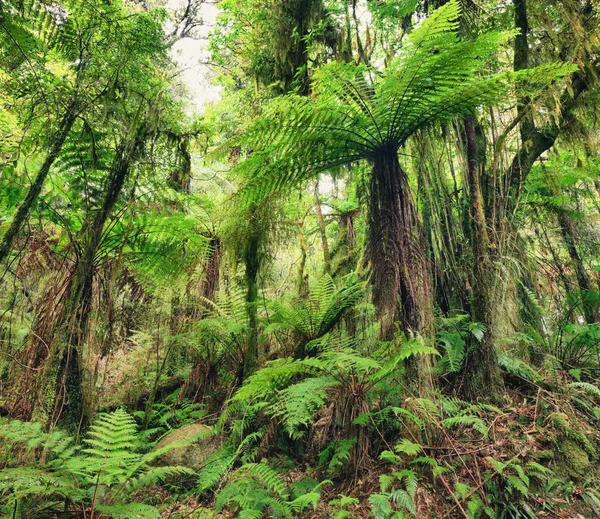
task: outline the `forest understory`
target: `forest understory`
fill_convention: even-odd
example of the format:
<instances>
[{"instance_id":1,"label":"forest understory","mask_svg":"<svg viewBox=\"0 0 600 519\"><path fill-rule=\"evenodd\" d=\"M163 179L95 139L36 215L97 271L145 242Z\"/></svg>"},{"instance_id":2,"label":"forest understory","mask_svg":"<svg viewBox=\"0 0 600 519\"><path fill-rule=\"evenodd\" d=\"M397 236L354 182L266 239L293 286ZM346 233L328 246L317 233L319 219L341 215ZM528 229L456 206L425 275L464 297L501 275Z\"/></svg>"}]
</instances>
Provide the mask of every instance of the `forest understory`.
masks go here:
<instances>
[{"instance_id":1,"label":"forest understory","mask_svg":"<svg viewBox=\"0 0 600 519\"><path fill-rule=\"evenodd\" d=\"M598 122L600 94L600 3L591 0L0 0L0 517L14 519L223 519L227 518L514 519L600 518L600 167Z\"/></svg>"}]
</instances>

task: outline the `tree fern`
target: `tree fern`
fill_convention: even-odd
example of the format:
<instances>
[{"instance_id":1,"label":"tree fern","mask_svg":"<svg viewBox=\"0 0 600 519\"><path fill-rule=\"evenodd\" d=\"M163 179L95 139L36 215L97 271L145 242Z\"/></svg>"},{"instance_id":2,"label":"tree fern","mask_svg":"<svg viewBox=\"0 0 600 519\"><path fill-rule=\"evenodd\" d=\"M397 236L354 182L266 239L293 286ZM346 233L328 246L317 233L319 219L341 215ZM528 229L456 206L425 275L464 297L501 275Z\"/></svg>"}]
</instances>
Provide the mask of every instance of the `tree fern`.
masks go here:
<instances>
[{"instance_id":1,"label":"tree fern","mask_svg":"<svg viewBox=\"0 0 600 519\"><path fill-rule=\"evenodd\" d=\"M287 302L274 301L272 306L278 319L298 333L301 337L297 350L299 356L304 356L308 344L326 335L337 325L346 311L354 307L365 294L365 284L357 279L354 274L346 276L342 288L336 289L332 277L326 274L320 280L318 284L306 299L300 298ZM313 342L312 349L318 346L319 342Z\"/></svg>"},{"instance_id":2,"label":"tree fern","mask_svg":"<svg viewBox=\"0 0 600 519\"><path fill-rule=\"evenodd\" d=\"M369 71L362 67L337 64L320 68L314 78L315 97L290 97L276 100L260 119L243 134L237 143L255 151L235 169L249 179L247 193L260 199L270 192L296 186L324 171L329 171L360 160L367 160L372 168L369 182L369 254L373 275L374 299L385 334L389 333L394 322L399 322L404 331L428 331L431 326L431 281L423 252L424 238L406 174L399 162L397 151L419 130L458 115L468 115L479 105L497 102L505 92L508 79L535 79L537 85L544 85L572 71L572 67L548 66L516 73L481 76L481 71L500 46L507 41L511 33L489 32L474 40L460 40L457 34L460 5L457 0L450 0L414 29L390 66L370 85L366 79Z\"/></svg>"}]
</instances>

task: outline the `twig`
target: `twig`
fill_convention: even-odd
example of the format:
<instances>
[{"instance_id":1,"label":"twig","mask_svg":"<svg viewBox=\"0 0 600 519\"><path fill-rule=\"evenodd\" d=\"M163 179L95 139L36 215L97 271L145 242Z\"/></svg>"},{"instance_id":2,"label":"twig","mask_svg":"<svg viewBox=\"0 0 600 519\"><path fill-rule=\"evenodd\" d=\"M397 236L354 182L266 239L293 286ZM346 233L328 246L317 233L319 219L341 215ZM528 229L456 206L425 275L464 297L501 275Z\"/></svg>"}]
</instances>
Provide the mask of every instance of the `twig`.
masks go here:
<instances>
[{"instance_id":1,"label":"twig","mask_svg":"<svg viewBox=\"0 0 600 519\"><path fill-rule=\"evenodd\" d=\"M448 484L442 475L440 473L439 477L442 482L447 490L450 494L455 502L457 507L460 509L465 519L469 519L469 517L456 496L453 492Z\"/></svg>"}]
</instances>

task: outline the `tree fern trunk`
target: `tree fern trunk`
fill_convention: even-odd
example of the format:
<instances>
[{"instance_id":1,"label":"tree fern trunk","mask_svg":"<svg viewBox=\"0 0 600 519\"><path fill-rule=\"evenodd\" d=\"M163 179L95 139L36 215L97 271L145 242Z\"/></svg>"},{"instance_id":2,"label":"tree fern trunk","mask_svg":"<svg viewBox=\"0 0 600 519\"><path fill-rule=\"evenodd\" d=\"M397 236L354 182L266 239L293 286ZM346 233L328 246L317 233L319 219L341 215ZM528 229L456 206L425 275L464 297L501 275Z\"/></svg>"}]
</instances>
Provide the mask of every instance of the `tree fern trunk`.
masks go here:
<instances>
[{"instance_id":1,"label":"tree fern trunk","mask_svg":"<svg viewBox=\"0 0 600 519\"><path fill-rule=\"evenodd\" d=\"M374 299L378 315L382 323L382 336L389 337L396 322L406 333L417 332L430 336L432 329L431 282L425 255L426 245L421 226L406 174L400 166L396 152L391 150L374 158L369 213L369 252L373 273Z\"/></svg>"},{"instance_id":2,"label":"tree fern trunk","mask_svg":"<svg viewBox=\"0 0 600 519\"><path fill-rule=\"evenodd\" d=\"M430 274L426 258L426 243L406 174L402 169L395 149L388 149L374 157L370 192L369 215L369 255L371 260L374 301L381 326L381 336L386 339L392 338L396 325L407 334L418 333L427 338L431 338L433 333L432 294ZM429 359L421 358L410 363L411 378L419 384L419 393L427 393L432 386Z\"/></svg>"}]
</instances>

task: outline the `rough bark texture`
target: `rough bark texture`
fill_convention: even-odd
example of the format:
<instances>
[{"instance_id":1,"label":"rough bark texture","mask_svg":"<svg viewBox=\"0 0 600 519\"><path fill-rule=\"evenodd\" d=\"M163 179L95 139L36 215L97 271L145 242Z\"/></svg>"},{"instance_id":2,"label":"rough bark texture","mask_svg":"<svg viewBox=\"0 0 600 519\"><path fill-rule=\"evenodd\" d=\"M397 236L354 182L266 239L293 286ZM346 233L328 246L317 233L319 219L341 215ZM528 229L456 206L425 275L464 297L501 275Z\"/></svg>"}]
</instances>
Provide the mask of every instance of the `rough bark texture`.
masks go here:
<instances>
[{"instance_id":1,"label":"rough bark texture","mask_svg":"<svg viewBox=\"0 0 600 519\"><path fill-rule=\"evenodd\" d=\"M371 197L369 211L369 252L373 273L374 299L378 314L382 322L382 336L389 336L394 324L398 322L403 332L418 332L429 336L432 330L431 285L425 254L425 241L406 174L400 166L396 152L392 149L379 155L374 159L371 186Z\"/></svg>"},{"instance_id":2,"label":"rough bark texture","mask_svg":"<svg viewBox=\"0 0 600 519\"><path fill-rule=\"evenodd\" d=\"M134 139L124 138L117 152L116 158L107 180L101 207L94 213L89 214L84 236L82 251L76 263L73 274L65 292L63 308L57 322L53 339L49 346L48 358L41 373L43 380L40 385L39 404L34 411L34 417L50 425L60 422L73 429L78 428L86 420L82 387L82 372L80 364L81 347L85 338L92 297L95 259L101 243L105 225L125 183L133 156L143 142L143 135L141 130Z\"/></svg>"},{"instance_id":3,"label":"rough bark texture","mask_svg":"<svg viewBox=\"0 0 600 519\"><path fill-rule=\"evenodd\" d=\"M495 272L491 251L480 181L482 168L478 159L478 145L473 117L466 117L464 123L466 138L467 162L467 179L471 204L470 212L473 244L472 298L471 311L473 321L482 323L486 328L481 340L472 339L464 368L465 380L465 392L467 397L475 399L484 395L497 399L503 394L503 381L497 360L497 355L494 342L495 318L494 292Z\"/></svg>"},{"instance_id":4,"label":"rough bark texture","mask_svg":"<svg viewBox=\"0 0 600 519\"><path fill-rule=\"evenodd\" d=\"M388 149L374 157L370 193L369 218L369 253L372 270L374 301L381 326L381 336L385 339L392 339L397 325L405 334L418 333L427 339L433 336L432 292L430 276L426 258L426 243L406 174L402 169L395 149ZM429 393L433 385L428 358L420 356L408 362L408 376L417 387L417 393L423 396Z\"/></svg>"}]
</instances>

